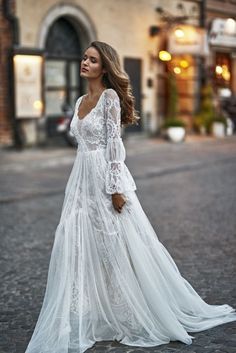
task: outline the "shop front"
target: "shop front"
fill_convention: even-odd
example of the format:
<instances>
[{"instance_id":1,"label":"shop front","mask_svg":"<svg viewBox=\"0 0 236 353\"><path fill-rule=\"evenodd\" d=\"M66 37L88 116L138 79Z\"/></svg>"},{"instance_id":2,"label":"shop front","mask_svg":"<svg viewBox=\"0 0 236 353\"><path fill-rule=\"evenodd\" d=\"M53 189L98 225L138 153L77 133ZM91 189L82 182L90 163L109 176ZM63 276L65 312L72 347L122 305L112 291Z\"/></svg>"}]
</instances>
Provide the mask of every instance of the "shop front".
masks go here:
<instances>
[{"instance_id":1,"label":"shop front","mask_svg":"<svg viewBox=\"0 0 236 353\"><path fill-rule=\"evenodd\" d=\"M174 81L176 92L176 97L178 109L178 116L186 122L189 129L192 129L192 117L199 105L202 71L204 68L202 64L206 57L209 53L205 31L201 28L192 25L182 24L175 24L168 32L164 41L165 45L159 52L160 70L159 80L162 85L159 90L161 93L159 99L160 104L163 108L162 117L170 117L168 112L170 107L172 94L170 91L169 77L172 77Z\"/></svg>"},{"instance_id":2,"label":"shop front","mask_svg":"<svg viewBox=\"0 0 236 353\"><path fill-rule=\"evenodd\" d=\"M215 95L217 99L217 102L221 108L233 122L234 126L234 131L236 131L236 21L232 18L214 18L210 24L209 33L209 42L211 50L210 67Z\"/></svg>"},{"instance_id":3,"label":"shop front","mask_svg":"<svg viewBox=\"0 0 236 353\"><path fill-rule=\"evenodd\" d=\"M218 96L222 98L231 96L236 95L236 21L231 18L225 19L217 18L212 21L209 33L209 42L211 49L211 62L214 80L215 89Z\"/></svg>"}]
</instances>

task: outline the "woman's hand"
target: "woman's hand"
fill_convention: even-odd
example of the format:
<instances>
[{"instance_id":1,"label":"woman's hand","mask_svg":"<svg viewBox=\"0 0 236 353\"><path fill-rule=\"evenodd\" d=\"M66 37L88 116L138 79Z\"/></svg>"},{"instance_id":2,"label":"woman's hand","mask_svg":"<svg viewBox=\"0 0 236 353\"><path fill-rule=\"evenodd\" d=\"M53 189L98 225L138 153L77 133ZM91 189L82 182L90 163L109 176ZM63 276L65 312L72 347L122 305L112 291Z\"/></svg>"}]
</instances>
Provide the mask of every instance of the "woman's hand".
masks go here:
<instances>
[{"instance_id":1,"label":"woman's hand","mask_svg":"<svg viewBox=\"0 0 236 353\"><path fill-rule=\"evenodd\" d=\"M118 211L120 214L122 210L122 208L126 202L126 199L124 195L122 194L114 193L116 194L112 194L112 200L113 206L117 212Z\"/></svg>"}]
</instances>

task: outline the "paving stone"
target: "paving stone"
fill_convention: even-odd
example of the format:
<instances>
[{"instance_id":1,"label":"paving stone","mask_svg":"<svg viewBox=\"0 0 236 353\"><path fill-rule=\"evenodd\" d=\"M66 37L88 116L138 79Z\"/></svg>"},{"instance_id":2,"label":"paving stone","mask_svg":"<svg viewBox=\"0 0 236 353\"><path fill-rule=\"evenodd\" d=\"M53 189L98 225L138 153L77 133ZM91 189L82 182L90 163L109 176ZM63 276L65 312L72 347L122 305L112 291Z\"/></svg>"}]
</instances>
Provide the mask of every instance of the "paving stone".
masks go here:
<instances>
[{"instance_id":1,"label":"paving stone","mask_svg":"<svg viewBox=\"0 0 236 353\"><path fill-rule=\"evenodd\" d=\"M144 210L157 233L159 239L171 254L182 274L209 304L229 304L236 308L235 272L236 268L236 220L235 216L236 190L235 176L236 172L236 136L228 139L207 141L203 143L196 141L180 145L155 143L155 140L127 142L127 165L136 179L137 194ZM51 251L63 200L63 193L75 153L73 150L57 149L49 151L38 151L15 153L0 152L0 164L4 160L5 170L0 169L0 240L1 244L0 265L1 270L0 279L1 286L0 297L0 322L1 328L0 353L24 353L35 326L43 300ZM126 346L113 341L97 342L88 352L103 353L236 353L235 322L222 325L205 331L191 334L196 338L189 347L180 342L171 342L167 345L145 348Z\"/></svg>"}]
</instances>

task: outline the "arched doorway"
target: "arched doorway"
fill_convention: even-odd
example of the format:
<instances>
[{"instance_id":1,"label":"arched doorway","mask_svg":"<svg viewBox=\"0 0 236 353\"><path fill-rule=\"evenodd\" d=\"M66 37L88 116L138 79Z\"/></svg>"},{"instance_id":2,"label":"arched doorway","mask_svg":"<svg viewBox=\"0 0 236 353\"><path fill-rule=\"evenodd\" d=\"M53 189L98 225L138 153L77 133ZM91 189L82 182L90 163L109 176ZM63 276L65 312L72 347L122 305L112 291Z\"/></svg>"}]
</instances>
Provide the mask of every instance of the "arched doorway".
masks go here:
<instances>
[{"instance_id":1,"label":"arched doorway","mask_svg":"<svg viewBox=\"0 0 236 353\"><path fill-rule=\"evenodd\" d=\"M56 121L61 116L62 112L61 108L63 103L68 103L73 109L76 100L80 95L84 93L85 87L83 87L85 83L80 79L79 68L82 54L89 43L97 39L96 30L94 25L88 13L85 12L83 8L77 5L59 3L53 6L47 13L41 23L38 34L38 47L42 49L45 53L44 89L45 105L46 130L49 137L56 135Z\"/></svg>"},{"instance_id":2,"label":"arched doorway","mask_svg":"<svg viewBox=\"0 0 236 353\"><path fill-rule=\"evenodd\" d=\"M60 17L53 23L48 32L45 45L45 71L44 78L45 100L45 112L47 119L47 130L48 136L53 136L56 132L56 121L62 113L62 105L67 104L73 108L76 100L82 90L81 81L79 73L79 69L82 52L81 44L76 30L71 22L66 17Z\"/></svg>"}]
</instances>

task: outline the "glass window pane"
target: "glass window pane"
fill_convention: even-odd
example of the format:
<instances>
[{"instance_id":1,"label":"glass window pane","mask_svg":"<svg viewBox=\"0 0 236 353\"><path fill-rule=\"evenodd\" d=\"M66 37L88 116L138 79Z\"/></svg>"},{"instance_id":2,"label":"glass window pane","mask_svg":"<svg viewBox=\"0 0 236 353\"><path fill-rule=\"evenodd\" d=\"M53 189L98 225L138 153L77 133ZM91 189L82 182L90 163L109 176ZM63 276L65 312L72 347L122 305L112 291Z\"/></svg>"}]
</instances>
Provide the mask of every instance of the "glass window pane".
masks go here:
<instances>
[{"instance_id":1,"label":"glass window pane","mask_svg":"<svg viewBox=\"0 0 236 353\"><path fill-rule=\"evenodd\" d=\"M64 102L66 98L66 91L64 90L60 90L56 91L47 91L45 96L46 104L46 115L58 115L62 113L62 105Z\"/></svg>"},{"instance_id":2,"label":"glass window pane","mask_svg":"<svg viewBox=\"0 0 236 353\"><path fill-rule=\"evenodd\" d=\"M69 98L71 107L73 108L76 102L76 101L79 97L79 95L78 90L71 90L70 93Z\"/></svg>"},{"instance_id":3,"label":"glass window pane","mask_svg":"<svg viewBox=\"0 0 236 353\"><path fill-rule=\"evenodd\" d=\"M65 61L53 60L47 60L45 64L45 86L47 87L51 86L52 87L58 87L65 86L66 84L66 63Z\"/></svg>"},{"instance_id":4,"label":"glass window pane","mask_svg":"<svg viewBox=\"0 0 236 353\"><path fill-rule=\"evenodd\" d=\"M78 67L79 63L77 62L70 62L69 66L70 78L70 86L73 87L79 86L79 74L78 69L79 71L79 65Z\"/></svg>"}]
</instances>

